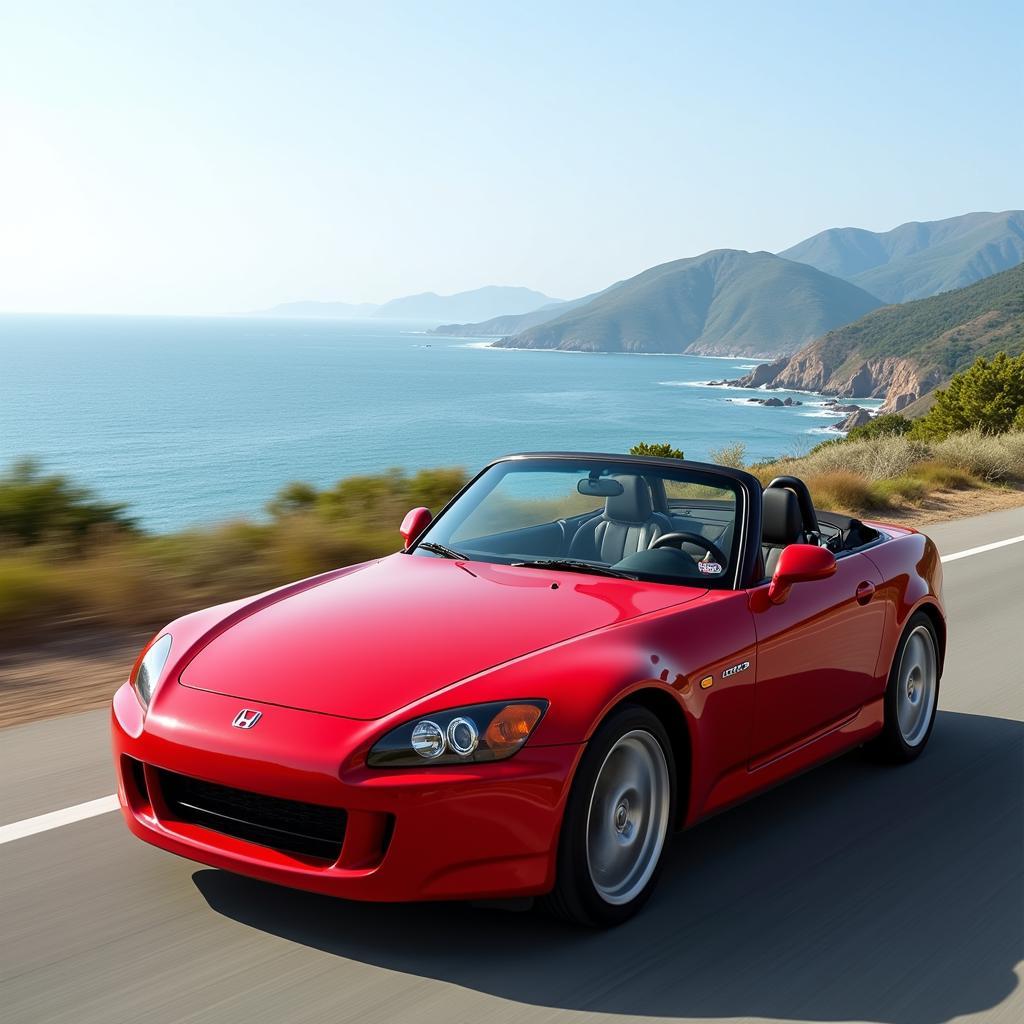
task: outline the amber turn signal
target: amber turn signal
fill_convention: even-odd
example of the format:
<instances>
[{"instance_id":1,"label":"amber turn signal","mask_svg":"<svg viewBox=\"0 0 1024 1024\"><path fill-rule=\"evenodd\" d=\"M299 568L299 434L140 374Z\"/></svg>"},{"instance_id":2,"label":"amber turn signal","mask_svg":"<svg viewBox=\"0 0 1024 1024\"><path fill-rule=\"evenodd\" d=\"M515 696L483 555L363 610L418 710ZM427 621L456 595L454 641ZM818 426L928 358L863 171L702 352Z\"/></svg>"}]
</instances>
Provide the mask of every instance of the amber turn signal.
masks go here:
<instances>
[{"instance_id":1,"label":"amber turn signal","mask_svg":"<svg viewBox=\"0 0 1024 1024\"><path fill-rule=\"evenodd\" d=\"M525 741L541 716L541 709L531 704L513 704L505 707L492 719L485 732L485 742L488 747L496 752L503 752L519 746Z\"/></svg>"}]
</instances>

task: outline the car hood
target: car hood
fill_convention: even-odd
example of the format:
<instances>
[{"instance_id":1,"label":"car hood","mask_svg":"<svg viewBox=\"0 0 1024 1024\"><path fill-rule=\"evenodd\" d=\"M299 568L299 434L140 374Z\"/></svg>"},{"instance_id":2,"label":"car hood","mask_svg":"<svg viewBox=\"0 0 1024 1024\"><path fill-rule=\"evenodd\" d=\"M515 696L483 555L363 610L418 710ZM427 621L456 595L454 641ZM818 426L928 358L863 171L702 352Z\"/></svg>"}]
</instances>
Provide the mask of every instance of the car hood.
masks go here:
<instances>
[{"instance_id":1,"label":"car hood","mask_svg":"<svg viewBox=\"0 0 1024 1024\"><path fill-rule=\"evenodd\" d=\"M255 601L252 609L201 647L186 665L178 680L186 686L241 698L356 719L377 719L451 684L521 656L577 636L699 597L705 590L473 562L466 563L398 554L271 601Z\"/></svg>"}]
</instances>

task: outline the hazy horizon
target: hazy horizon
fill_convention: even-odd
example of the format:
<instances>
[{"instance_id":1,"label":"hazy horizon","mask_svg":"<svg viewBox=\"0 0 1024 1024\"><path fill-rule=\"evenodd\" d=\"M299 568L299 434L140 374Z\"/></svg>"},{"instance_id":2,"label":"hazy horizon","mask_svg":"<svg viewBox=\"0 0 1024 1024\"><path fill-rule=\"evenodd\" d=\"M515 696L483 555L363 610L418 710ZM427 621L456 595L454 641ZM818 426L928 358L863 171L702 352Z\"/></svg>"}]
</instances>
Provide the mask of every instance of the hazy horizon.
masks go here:
<instances>
[{"instance_id":1,"label":"hazy horizon","mask_svg":"<svg viewBox=\"0 0 1024 1024\"><path fill-rule=\"evenodd\" d=\"M1024 27L1022 9L1012 4L861 6L854 12L799 3L778 10L747 3L713 11L660 2L630 11L602 3L505 7L309 4L297 11L270 3L156 6L44 4L6 9L0 80L0 312L232 315L298 301L376 303L428 291L448 295L492 284L523 287L575 299L663 262L718 248L779 251L825 228L851 226L884 232L902 223L1020 207L1024 141L1015 129L1024 97L1021 63L997 58ZM963 84L984 81L984 102Z\"/></svg>"}]
</instances>

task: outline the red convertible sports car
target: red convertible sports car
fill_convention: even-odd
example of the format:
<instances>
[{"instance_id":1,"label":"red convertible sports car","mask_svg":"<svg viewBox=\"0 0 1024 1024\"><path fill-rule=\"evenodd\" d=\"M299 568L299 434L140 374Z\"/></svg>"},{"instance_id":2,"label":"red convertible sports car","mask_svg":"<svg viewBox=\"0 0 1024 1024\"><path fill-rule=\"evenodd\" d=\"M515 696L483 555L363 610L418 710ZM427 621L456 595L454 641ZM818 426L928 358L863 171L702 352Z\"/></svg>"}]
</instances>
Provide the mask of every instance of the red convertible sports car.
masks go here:
<instances>
[{"instance_id":1,"label":"red convertible sports car","mask_svg":"<svg viewBox=\"0 0 1024 1024\"><path fill-rule=\"evenodd\" d=\"M920 754L933 727L946 637L939 556L930 539L912 530L816 511L801 480L781 476L766 487L742 470L677 460L577 453L511 455L486 466L434 520L427 509L413 509L402 524L404 551L181 618L155 636L112 701L113 742L123 815L137 837L193 860L281 884L358 900L495 899L537 896L563 917L593 925L616 924L637 911L654 887L669 834L850 748L869 743L897 763Z\"/></svg>"}]
</instances>

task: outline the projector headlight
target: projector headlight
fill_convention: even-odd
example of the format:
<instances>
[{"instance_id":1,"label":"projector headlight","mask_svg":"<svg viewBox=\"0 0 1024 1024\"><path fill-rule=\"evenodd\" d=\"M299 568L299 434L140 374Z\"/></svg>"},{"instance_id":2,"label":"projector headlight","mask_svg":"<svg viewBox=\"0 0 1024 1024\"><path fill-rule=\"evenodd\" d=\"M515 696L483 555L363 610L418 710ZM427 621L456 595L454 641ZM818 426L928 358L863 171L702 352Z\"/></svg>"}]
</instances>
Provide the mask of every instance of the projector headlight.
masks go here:
<instances>
[{"instance_id":1,"label":"projector headlight","mask_svg":"<svg viewBox=\"0 0 1024 1024\"><path fill-rule=\"evenodd\" d=\"M148 707L157 683L167 662L171 647L172 639L170 634L164 634L152 642L144 651L134 667L130 679L131 684L135 689L143 705Z\"/></svg>"},{"instance_id":2,"label":"projector headlight","mask_svg":"<svg viewBox=\"0 0 1024 1024\"><path fill-rule=\"evenodd\" d=\"M366 762L371 767L420 767L430 765L488 762L508 758L521 748L541 719L548 705L543 700L525 700L513 702L498 702L454 709L417 718L389 732L372 747Z\"/></svg>"}]
</instances>

